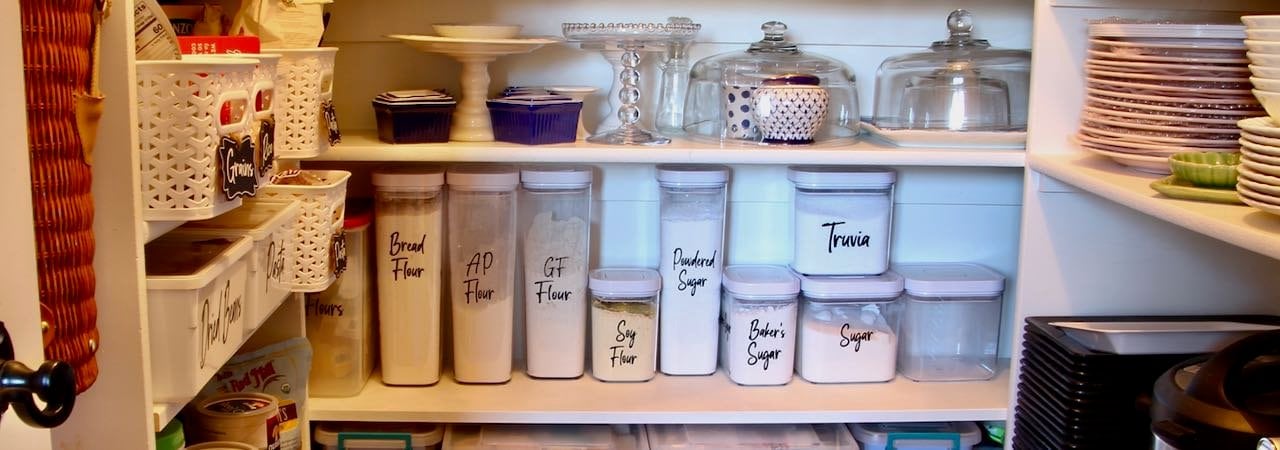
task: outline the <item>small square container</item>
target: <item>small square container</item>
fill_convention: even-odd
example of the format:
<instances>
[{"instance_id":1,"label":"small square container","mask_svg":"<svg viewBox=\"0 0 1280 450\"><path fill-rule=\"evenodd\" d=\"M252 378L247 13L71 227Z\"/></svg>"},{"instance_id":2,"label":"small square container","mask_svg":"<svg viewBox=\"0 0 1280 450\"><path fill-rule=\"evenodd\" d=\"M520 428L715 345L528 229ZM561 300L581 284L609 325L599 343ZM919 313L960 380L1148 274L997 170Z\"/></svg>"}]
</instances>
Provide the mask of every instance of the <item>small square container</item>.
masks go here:
<instances>
[{"instance_id":1,"label":"small square container","mask_svg":"<svg viewBox=\"0 0 1280 450\"><path fill-rule=\"evenodd\" d=\"M591 319L592 329L591 346L592 376L602 381L646 381L652 378L656 372L658 327L658 294L661 288L661 279L658 273L652 269L632 268L607 268L590 271L588 285L591 295Z\"/></svg>"},{"instance_id":2,"label":"small square container","mask_svg":"<svg viewBox=\"0 0 1280 450\"><path fill-rule=\"evenodd\" d=\"M578 117L582 108L582 102L576 101L569 97L550 95L515 95L487 101L495 140L530 145L537 145L574 142L576 140Z\"/></svg>"},{"instance_id":3,"label":"small square container","mask_svg":"<svg viewBox=\"0 0 1280 450\"><path fill-rule=\"evenodd\" d=\"M797 300L801 281L783 266L728 266L724 269L722 306L720 315L721 335L721 363L731 380L740 385L782 385L791 381L795 359Z\"/></svg>"},{"instance_id":4,"label":"small square container","mask_svg":"<svg viewBox=\"0 0 1280 450\"><path fill-rule=\"evenodd\" d=\"M160 403L180 403L189 401L239 348L245 337L245 303L249 264L247 257L253 246L252 239L247 237L233 239L170 233L147 244L145 248L150 355L157 363L152 365L153 401Z\"/></svg>"},{"instance_id":5,"label":"small square container","mask_svg":"<svg viewBox=\"0 0 1280 450\"><path fill-rule=\"evenodd\" d=\"M972 422L940 422L938 423L892 423L870 424L850 424L853 435L863 450L970 450L982 440L978 426Z\"/></svg>"},{"instance_id":6,"label":"small square container","mask_svg":"<svg viewBox=\"0 0 1280 450\"><path fill-rule=\"evenodd\" d=\"M436 424L403 423L324 422L317 426L314 438L315 442L324 450L371 450L384 449L407 450L440 450L444 436L444 426Z\"/></svg>"},{"instance_id":7,"label":"small square container","mask_svg":"<svg viewBox=\"0 0 1280 450\"><path fill-rule=\"evenodd\" d=\"M894 270L904 277L905 296L899 344L899 373L917 381L951 381L986 380L995 376L1004 280L1002 275L982 265L967 263L898 264Z\"/></svg>"},{"instance_id":8,"label":"small square container","mask_svg":"<svg viewBox=\"0 0 1280 450\"><path fill-rule=\"evenodd\" d=\"M870 167L826 166L793 166L788 169L788 179L795 184L794 219L794 254L792 266L797 272L808 275L878 275L888 270L892 225L896 172L891 169Z\"/></svg>"},{"instance_id":9,"label":"small square container","mask_svg":"<svg viewBox=\"0 0 1280 450\"><path fill-rule=\"evenodd\" d=\"M899 337L899 312L904 282L901 276L892 271L876 276L801 276L802 301L797 347L797 372L805 380L816 383L882 382L895 378Z\"/></svg>"},{"instance_id":10,"label":"small square container","mask_svg":"<svg viewBox=\"0 0 1280 450\"><path fill-rule=\"evenodd\" d=\"M858 450L858 445L846 427L839 424L764 424L714 425L701 424L697 425L650 425L646 426L651 450L760 450L793 449L816 450Z\"/></svg>"},{"instance_id":11,"label":"small square container","mask_svg":"<svg viewBox=\"0 0 1280 450\"><path fill-rule=\"evenodd\" d=\"M455 450L649 450L643 425L523 425L487 424L483 425L450 425L446 434L444 448Z\"/></svg>"},{"instance_id":12,"label":"small square container","mask_svg":"<svg viewBox=\"0 0 1280 450\"><path fill-rule=\"evenodd\" d=\"M378 136L381 141L394 144L427 143L440 143L449 141L449 133L457 103L454 98L445 93L429 90L416 90L412 91L393 91L381 94L372 101L377 123Z\"/></svg>"},{"instance_id":13,"label":"small square container","mask_svg":"<svg viewBox=\"0 0 1280 450\"><path fill-rule=\"evenodd\" d=\"M178 228L175 232L209 236L247 236L253 240L253 247L249 254L249 279L245 309L245 326L248 335L265 321L291 292L283 281L292 278L293 262L286 257L285 249L289 236L288 227L297 220L301 205L296 201L255 200L245 202L241 207L212 219L189 222Z\"/></svg>"}]
</instances>

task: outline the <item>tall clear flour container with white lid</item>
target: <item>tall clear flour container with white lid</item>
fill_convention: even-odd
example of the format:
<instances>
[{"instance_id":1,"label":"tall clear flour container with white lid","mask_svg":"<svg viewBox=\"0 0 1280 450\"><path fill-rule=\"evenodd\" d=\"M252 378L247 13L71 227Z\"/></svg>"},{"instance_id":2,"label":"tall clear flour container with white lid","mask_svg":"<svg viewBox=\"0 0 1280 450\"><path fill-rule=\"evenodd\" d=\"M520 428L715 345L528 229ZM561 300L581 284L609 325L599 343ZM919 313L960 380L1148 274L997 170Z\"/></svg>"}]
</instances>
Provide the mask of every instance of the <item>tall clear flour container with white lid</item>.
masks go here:
<instances>
[{"instance_id":1,"label":"tall clear flour container with white lid","mask_svg":"<svg viewBox=\"0 0 1280 450\"><path fill-rule=\"evenodd\" d=\"M896 171L886 168L846 166L790 166L787 178L795 184L794 213L794 256L792 266L799 273L810 275L878 275L888 270L891 238Z\"/></svg>"},{"instance_id":2,"label":"tall clear flour container with white lid","mask_svg":"<svg viewBox=\"0 0 1280 450\"><path fill-rule=\"evenodd\" d=\"M521 187L519 199L525 321L526 370L529 376L543 378L575 378L584 374L587 321L587 289L593 172L589 166L525 167L521 172Z\"/></svg>"},{"instance_id":3,"label":"tall clear flour container with white lid","mask_svg":"<svg viewBox=\"0 0 1280 450\"><path fill-rule=\"evenodd\" d=\"M724 291L721 310L721 362L730 379L739 385L781 385L789 382L794 371L796 332L797 296L800 290L800 281L791 271L782 266L750 265L727 266L723 274Z\"/></svg>"},{"instance_id":4,"label":"tall clear flour container with white lid","mask_svg":"<svg viewBox=\"0 0 1280 450\"><path fill-rule=\"evenodd\" d=\"M797 347L797 372L805 380L816 383L882 382L895 378L899 337L899 320L904 280L892 270L876 276L801 276L802 302Z\"/></svg>"},{"instance_id":5,"label":"tall clear flour container with white lid","mask_svg":"<svg viewBox=\"0 0 1280 450\"><path fill-rule=\"evenodd\" d=\"M376 273L381 337L381 374L383 383L395 385L429 385L439 381L441 361L441 265L443 241L444 172L434 167L380 169L371 176L375 192Z\"/></svg>"},{"instance_id":6,"label":"tall clear flour container with white lid","mask_svg":"<svg viewBox=\"0 0 1280 450\"><path fill-rule=\"evenodd\" d=\"M590 275L592 338L592 376L603 381L646 381L652 378L656 372L659 307L657 298L661 285L659 274L655 270L644 268L605 268L592 271Z\"/></svg>"},{"instance_id":7,"label":"tall clear flour container with white lid","mask_svg":"<svg viewBox=\"0 0 1280 450\"><path fill-rule=\"evenodd\" d=\"M970 263L922 263L896 265L894 270L904 277L905 296L899 347L899 372L915 381L945 381L986 380L995 376L997 369L997 357L1004 277L988 267Z\"/></svg>"},{"instance_id":8,"label":"tall clear flour container with white lid","mask_svg":"<svg viewBox=\"0 0 1280 450\"><path fill-rule=\"evenodd\" d=\"M449 169L446 175L448 190L448 238L449 290L451 298L454 374L457 381L465 383L502 383L510 380L512 365L516 247L516 189L519 183L519 172L511 166L460 166Z\"/></svg>"},{"instance_id":9,"label":"tall clear flour container with white lid","mask_svg":"<svg viewBox=\"0 0 1280 450\"><path fill-rule=\"evenodd\" d=\"M721 276L724 261L723 240L727 183L729 179L729 167L714 165L684 165L675 164L657 166L657 178L660 188L660 247L659 272L662 278L660 337L660 371L672 375L707 375L715 372L717 364L718 322L720 302Z\"/></svg>"}]
</instances>

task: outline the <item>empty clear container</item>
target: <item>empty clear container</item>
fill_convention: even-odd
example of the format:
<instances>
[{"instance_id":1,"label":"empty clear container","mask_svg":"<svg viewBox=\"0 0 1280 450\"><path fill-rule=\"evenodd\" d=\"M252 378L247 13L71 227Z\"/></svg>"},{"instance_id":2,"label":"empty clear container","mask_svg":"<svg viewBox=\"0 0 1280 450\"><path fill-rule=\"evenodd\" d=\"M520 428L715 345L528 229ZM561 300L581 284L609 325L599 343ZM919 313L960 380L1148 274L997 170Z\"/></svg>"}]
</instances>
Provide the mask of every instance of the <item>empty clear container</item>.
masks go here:
<instances>
[{"instance_id":1,"label":"empty clear container","mask_svg":"<svg viewBox=\"0 0 1280 450\"><path fill-rule=\"evenodd\" d=\"M729 266L724 271L724 291L721 312L721 343L720 348L722 363L730 379L741 385L782 385L791 381L795 359L797 299L801 283L791 271L781 266Z\"/></svg>"},{"instance_id":2,"label":"empty clear container","mask_svg":"<svg viewBox=\"0 0 1280 450\"><path fill-rule=\"evenodd\" d=\"M362 390L374 367L374 287L370 232L371 213L367 204L349 203L344 220L347 248L347 268L340 277L323 292L306 294L306 335L311 345L313 354L309 379L309 394L319 397L348 397L357 395Z\"/></svg>"},{"instance_id":3,"label":"empty clear container","mask_svg":"<svg viewBox=\"0 0 1280 450\"><path fill-rule=\"evenodd\" d=\"M447 433L445 447L454 450L649 450L643 425L527 425L487 424L483 425L451 425Z\"/></svg>"},{"instance_id":4,"label":"empty clear container","mask_svg":"<svg viewBox=\"0 0 1280 450\"><path fill-rule=\"evenodd\" d=\"M942 381L985 380L994 377L996 370L1004 277L993 270L982 265L966 263L900 264L893 269L903 277L906 291L899 344L899 373L917 381Z\"/></svg>"},{"instance_id":5,"label":"empty clear container","mask_svg":"<svg viewBox=\"0 0 1280 450\"><path fill-rule=\"evenodd\" d=\"M516 188L519 183L519 174L514 168L503 166L462 166L448 170L446 177L448 188L449 290L451 297L454 374L457 381L465 383L501 383L510 380L512 364L516 246Z\"/></svg>"},{"instance_id":6,"label":"empty clear container","mask_svg":"<svg viewBox=\"0 0 1280 450\"><path fill-rule=\"evenodd\" d=\"M982 436L977 425L972 422L931 422L927 423L896 423L850 424L852 434L863 450L969 450L982 441Z\"/></svg>"},{"instance_id":7,"label":"empty clear container","mask_svg":"<svg viewBox=\"0 0 1280 450\"><path fill-rule=\"evenodd\" d=\"M801 276L802 312L799 320L797 372L805 380L818 383L880 382L895 378L899 336L899 311L903 285L902 277L891 271L877 276Z\"/></svg>"},{"instance_id":8,"label":"empty clear container","mask_svg":"<svg viewBox=\"0 0 1280 450\"><path fill-rule=\"evenodd\" d=\"M656 170L660 189L660 227L659 270L662 280L660 339L660 370L670 375L707 375L715 372L717 364L718 322L720 303L721 273L724 262L723 247L726 195L729 172L728 167L712 165L659 165Z\"/></svg>"},{"instance_id":9,"label":"empty clear container","mask_svg":"<svg viewBox=\"0 0 1280 450\"><path fill-rule=\"evenodd\" d=\"M519 200L525 318L527 372L530 376L544 378L577 378L584 372L588 302L587 289L591 211L591 195L592 171L587 167L545 167L524 169L521 173L522 186Z\"/></svg>"},{"instance_id":10,"label":"empty clear container","mask_svg":"<svg viewBox=\"0 0 1280 450\"><path fill-rule=\"evenodd\" d=\"M761 450L857 450L858 446L847 428L839 424L756 424L734 425L650 425L646 427L649 439L650 448L654 450Z\"/></svg>"},{"instance_id":11,"label":"empty clear container","mask_svg":"<svg viewBox=\"0 0 1280 450\"><path fill-rule=\"evenodd\" d=\"M619 268L615 269L597 269L590 273L592 340L591 346L592 376L603 381L646 381L652 378L656 370L658 309L657 298L661 283L658 273L651 269Z\"/></svg>"},{"instance_id":12,"label":"empty clear container","mask_svg":"<svg viewBox=\"0 0 1280 450\"><path fill-rule=\"evenodd\" d=\"M412 423L329 422L323 422L316 426L315 441L322 450L368 450L383 449L406 450L440 450L444 434L444 426L436 424Z\"/></svg>"},{"instance_id":13,"label":"empty clear container","mask_svg":"<svg viewBox=\"0 0 1280 450\"><path fill-rule=\"evenodd\" d=\"M434 168L381 170L372 174L376 203L376 254L378 297L381 337L381 373L383 383L395 385L429 385L439 381L441 361L441 264L443 241L443 172Z\"/></svg>"},{"instance_id":14,"label":"empty clear container","mask_svg":"<svg viewBox=\"0 0 1280 450\"><path fill-rule=\"evenodd\" d=\"M794 256L792 266L799 273L811 275L875 275L885 272L889 266L889 261L896 171L883 168L843 166L793 166L788 169L788 177L795 185L794 218Z\"/></svg>"}]
</instances>

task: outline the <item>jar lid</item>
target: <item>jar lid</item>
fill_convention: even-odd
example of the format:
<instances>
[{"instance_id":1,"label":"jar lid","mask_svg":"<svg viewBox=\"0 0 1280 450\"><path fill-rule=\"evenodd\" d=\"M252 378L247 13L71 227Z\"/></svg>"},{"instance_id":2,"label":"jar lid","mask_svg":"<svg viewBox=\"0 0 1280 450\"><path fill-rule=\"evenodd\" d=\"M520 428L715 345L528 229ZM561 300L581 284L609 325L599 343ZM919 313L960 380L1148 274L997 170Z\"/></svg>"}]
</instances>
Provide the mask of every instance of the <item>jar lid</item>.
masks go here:
<instances>
[{"instance_id":1,"label":"jar lid","mask_svg":"<svg viewBox=\"0 0 1280 450\"><path fill-rule=\"evenodd\" d=\"M593 175L591 167L581 166L547 166L545 167L535 167L522 169L520 175L523 185L530 188L549 189L579 189L589 187L592 182Z\"/></svg>"},{"instance_id":2,"label":"jar lid","mask_svg":"<svg viewBox=\"0 0 1280 450\"><path fill-rule=\"evenodd\" d=\"M448 169L446 176L446 181L449 186L460 190L491 191L505 191L515 189L519 182L519 174L514 167L503 165L478 165L474 166L459 166Z\"/></svg>"},{"instance_id":3,"label":"jar lid","mask_svg":"<svg viewBox=\"0 0 1280 450\"><path fill-rule=\"evenodd\" d=\"M718 187L727 183L729 175L729 168L721 165L675 164L662 164L657 167L657 180L662 186L677 187Z\"/></svg>"},{"instance_id":4,"label":"jar lid","mask_svg":"<svg viewBox=\"0 0 1280 450\"><path fill-rule=\"evenodd\" d=\"M725 289L734 295L745 296L743 300L754 300L750 297L767 297L794 296L800 292L800 280L787 268L780 266L756 265L735 265L724 268L722 283Z\"/></svg>"},{"instance_id":5,"label":"jar lid","mask_svg":"<svg viewBox=\"0 0 1280 450\"><path fill-rule=\"evenodd\" d=\"M589 275L589 288L594 293L609 296L653 296L661 289L661 278L657 271L645 268L603 268L591 271Z\"/></svg>"},{"instance_id":6,"label":"jar lid","mask_svg":"<svg viewBox=\"0 0 1280 450\"><path fill-rule=\"evenodd\" d=\"M988 296L1000 294L1004 287L1004 276L989 268L978 264L968 263L921 263L895 265L894 270L903 275L906 292L911 295L925 297L962 296Z\"/></svg>"},{"instance_id":7,"label":"jar lid","mask_svg":"<svg viewBox=\"0 0 1280 450\"><path fill-rule=\"evenodd\" d=\"M182 450L186 445L182 422L178 418L173 418L160 432L156 433L156 450Z\"/></svg>"},{"instance_id":8,"label":"jar lid","mask_svg":"<svg viewBox=\"0 0 1280 450\"><path fill-rule=\"evenodd\" d=\"M821 78L815 75L803 73L789 73L766 78L761 85L768 86L820 86Z\"/></svg>"},{"instance_id":9,"label":"jar lid","mask_svg":"<svg viewBox=\"0 0 1280 450\"><path fill-rule=\"evenodd\" d=\"M904 286L904 278L893 271L887 271L883 274L872 276L824 276L800 275L802 293L807 297L819 300L871 299L895 298L902 294Z\"/></svg>"},{"instance_id":10,"label":"jar lid","mask_svg":"<svg viewBox=\"0 0 1280 450\"><path fill-rule=\"evenodd\" d=\"M196 417L198 422L213 418L267 417L277 414L278 404L277 399L273 396L266 394L251 392L240 392L236 393L224 393L199 400L195 410Z\"/></svg>"},{"instance_id":11,"label":"jar lid","mask_svg":"<svg viewBox=\"0 0 1280 450\"><path fill-rule=\"evenodd\" d=\"M408 434L413 448L421 448L438 445L443 441L444 427L438 424L416 423L383 423L361 422L325 422L316 426L314 437L315 441L323 446L337 448L339 437L346 433L359 433L359 439L348 438L345 443L349 446L357 446L366 441L376 443L389 441Z\"/></svg>"},{"instance_id":12,"label":"jar lid","mask_svg":"<svg viewBox=\"0 0 1280 450\"><path fill-rule=\"evenodd\" d=\"M423 188L437 191L444 184L444 173L437 167L423 167L421 168L387 168L377 170L372 177L372 184L376 187L405 188Z\"/></svg>"},{"instance_id":13,"label":"jar lid","mask_svg":"<svg viewBox=\"0 0 1280 450\"><path fill-rule=\"evenodd\" d=\"M855 166L792 166L788 167L788 179L799 187L819 189L824 188L889 187L896 181L896 172L892 169L877 167Z\"/></svg>"},{"instance_id":14,"label":"jar lid","mask_svg":"<svg viewBox=\"0 0 1280 450\"><path fill-rule=\"evenodd\" d=\"M345 203L343 228L347 231L353 231L370 224L373 218L373 207L370 201L362 199L360 200L350 199Z\"/></svg>"}]
</instances>

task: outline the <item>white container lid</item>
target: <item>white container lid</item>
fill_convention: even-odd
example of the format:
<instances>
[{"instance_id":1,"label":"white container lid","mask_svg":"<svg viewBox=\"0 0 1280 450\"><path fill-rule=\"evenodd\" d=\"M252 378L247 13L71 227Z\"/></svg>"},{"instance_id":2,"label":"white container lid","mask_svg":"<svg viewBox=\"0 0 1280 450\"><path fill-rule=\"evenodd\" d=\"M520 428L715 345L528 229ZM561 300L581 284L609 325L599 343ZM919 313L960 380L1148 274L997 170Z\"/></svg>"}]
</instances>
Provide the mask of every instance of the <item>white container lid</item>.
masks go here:
<instances>
[{"instance_id":1,"label":"white container lid","mask_svg":"<svg viewBox=\"0 0 1280 450\"><path fill-rule=\"evenodd\" d=\"M147 288L151 290L194 290L199 289L211 283L250 251L254 244L252 238L245 236L239 238L217 237L186 233L169 233L147 244L145 251L148 270L146 278Z\"/></svg>"},{"instance_id":2,"label":"white container lid","mask_svg":"<svg viewBox=\"0 0 1280 450\"><path fill-rule=\"evenodd\" d=\"M722 284L726 290L741 300L776 300L781 297L795 297L800 291L800 280L788 269L782 266L754 265L736 265L726 267L723 272Z\"/></svg>"},{"instance_id":3,"label":"white container lid","mask_svg":"<svg viewBox=\"0 0 1280 450\"><path fill-rule=\"evenodd\" d=\"M992 296L1000 294L1004 287L1004 276L982 265L970 263L919 263L894 265L894 270L903 276L905 289L911 296L928 297L959 297Z\"/></svg>"},{"instance_id":4,"label":"white container lid","mask_svg":"<svg viewBox=\"0 0 1280 450\"><path fill-rule=\"evenodd\" d=\"M661 278L657 271L645 268L603 268L591 271L589 275L589 288L595 294L608 297L619 296L654 296L661 288Z\"/></svg>"},{"instance_id":5,"label":"white container lid","mask_svg":"<svg viewBox=\"0 0 1280 450\"><path fill-rule=\"evenodd\" d=\"M579 189L589 187L592 183L593 174L591 168L584 166L549 166L525 168L521 170L521 183L528 188L545 189Z\"/></svg>"},{"instance_id":6,"label":"white container lid","mask_svg":"<svg viewBox=\"0 0 1280 450\"><path fill-rule=\"evenodd\" d=\"M411 447L418 448L437 445L442 442L444 435L444 426L437 424L413 423L374 423L352 422L325 422L317 426L314 438L317 443L326 446L337 447L340 433L361 433L382 434L386 437L363 437L357 438L347 437L344 443L349 448L395 449L404 450L403 441L396 438L406 434L410 436Z\"/></svg>"},{"instance_id":7,"label":"white container lid","mask_svg":"<svg viewBox=\"0 0 1280 450\"><path fill-rule=\"evenodd\" d=\"M448 434L444 448L457 450L542 450L561 449L584 450L648 450L648 446L642 428L636 425L535 425L488 424L484 425L451 425Z\"/></svg>"},{"instance_id":8,"label":"white container lid","mask_svg":"<svg viewBox=\"0 0 1280 450\"><path fill-rule=\"evenodd\" d=\"M420 168L409 168L381 169L372 174L372 184L376 187L399 188L416 188L430 190L439 190L444 183L444 174L439 168L431 167L424 167Z\"/></svg>"},{"instance_id":9,"label":"white container lid","mask_svg":"<svg viewBox=\"0 0 1280 450\"><path fill-rule=\"evenodd\" d=\"M844 426L836 424L793 424L677 425L664 424L646 426L650 448L654 450L699 450L754 449L764 450L779 449L800 449L831 450L857 448L848 430Z\"/></svg>"},{"instance_id":10,"label":"white container lid","mask_svg":"<svg viewBox=\"0 0 1280 450\"><path fill-rule=\"evenodd\" d=\"M804 296L816 300L883 299L893 299L898 297L902 294L904 287L904 280L902 276L891 270L880 275L870 276L823 276L799 275Z\"/></svg>"},{"instance_id":11,"label":"white container lid","mask_svg":"<svg viewBox=\"0 0 1280 450\"><path fill-rule=\"evenodd\" d=\"M230 231L236 231L250 236L256 241L260 241L284 224L288 220L295 219L300 207L300 202L296 200L256 200L246 201L239 207L210 219L188 222L177 229L181 231L199 232L212 231L223 232Z\"/></svg>"},{"instance_id":12,"label":"white container lid","mask_svg":"<svg viewBox=\"0 0 1280 450\"><path fill-rule=\"evenodd\" d=\"M513 167L504 165L482 166L461 166L450 168L446 175L446 180L451 189L477 191L507 191L514 190L519 183L519 172Z\"/></svg>"},{"instance_id":13,"label":"white container lid","mask_svg":"<svg viewBox=\"0 0 1280 450\"><path fill-rule=\"evenodd\" d=\"M657 166L657 173L656 178L661 186L674 187L719 187L728 182L729 168L721 165L675 164L663 164Z\"/></svg>"},{"instance_id":14,"label":"white container lid","mask_svg":"<svg viewBox=\"0 0 1280 450\"><path fill-rule=\"evenodd\" d=\"M896 180L896 172L891 169L876 167L844 166L811 166L788 166L788 179L798 187L813 189L836 188L886 188L893 185Z\"/></svg>"},{"instance_id":15,"label":"white container lid","mask_svg":"<svg viewBox=\"0 0 1280 450\"><path fill-rule=\"evenodd\" d=\"M911 439L910 434L919 433L931 435L942 434L954 434L958 436L960 446L966 448L976 445L982 440L978 427L972 422L934 422L932 423L889 423L867 424L851 424L853 436L859 443L870 446L886 446L890 435L895 435L895 439L899 447L905 446L920 447L922 443L935 443L946 440L935 436L923 436L918 439ZM910 442L917 443L912 446Z\"/></svg>"}]
</instances>

